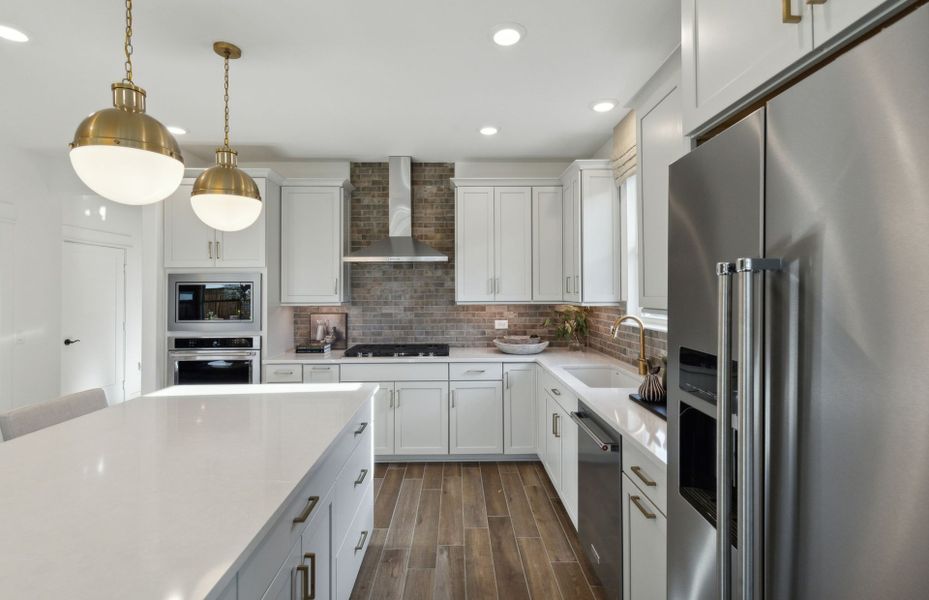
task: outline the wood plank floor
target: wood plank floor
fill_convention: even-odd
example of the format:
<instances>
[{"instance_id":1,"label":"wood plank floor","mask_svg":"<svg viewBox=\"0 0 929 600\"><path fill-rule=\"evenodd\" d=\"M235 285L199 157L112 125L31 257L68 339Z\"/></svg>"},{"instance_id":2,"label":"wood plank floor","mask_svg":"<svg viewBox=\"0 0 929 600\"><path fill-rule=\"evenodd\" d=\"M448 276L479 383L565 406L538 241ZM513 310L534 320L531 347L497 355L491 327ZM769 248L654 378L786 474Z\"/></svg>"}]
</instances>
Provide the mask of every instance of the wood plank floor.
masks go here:
<instances>
[{"instance_id":1,"label":"wood plank floor","mask_svg":"<svg viewBox=\"0 0 929 600\"><path fill-rule=\"evenodd\" d=\"M420 600L512 600L533 599L594 600L605 595L580 548L577 535L540 462L507 463L489 462L483 463L379 463L375 470L375 528L352 594L352 600L379 600L390 598Z\"/></svg>"}]
</instances>

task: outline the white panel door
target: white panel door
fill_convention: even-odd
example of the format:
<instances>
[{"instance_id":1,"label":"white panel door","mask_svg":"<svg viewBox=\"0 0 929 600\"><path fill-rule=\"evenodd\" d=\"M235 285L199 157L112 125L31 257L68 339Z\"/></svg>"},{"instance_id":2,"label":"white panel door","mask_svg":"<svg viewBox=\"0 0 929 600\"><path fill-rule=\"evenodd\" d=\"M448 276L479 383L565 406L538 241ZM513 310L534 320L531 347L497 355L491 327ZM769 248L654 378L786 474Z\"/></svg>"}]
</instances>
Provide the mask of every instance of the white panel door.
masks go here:
<instances>
[{"instance_id":1,"label":"white panel door","mask_svg":"<svg viewBox=\"0 0 929 600\"><path fill-rule=\"evenodd\" d=\"M211 267L215 265L216 247L215 230L202 222L193 211L190 201L193 184L183 184L170 196L164 200L164 265L169 268L182 267Z\"/></svg>"},{"instance_id":2,"label":"white panel door","mask_svg":"<svg viewBox=\"0 0 929 600\"><path fill-rule=\"evenodd\" d=\"M631 600L650 600L654 598L666 598L667 556L667 522L665 517L648 499L633 482L624 475L622 477L623 545L624 598Z\"/></svg>"},{"instance_id":3,"label":"white panel door","mask_svg":"<svg viewBox=\"0 0 929 600\"><path fill-rule=\"evenodd\" d=\"M556 426L557 434L561 439L561 481L559 489L564 506L575 527L578 527L578 427L565 411L559 406Z\"/></svg>"},{"instance_id":4,"label":"white panel door","mask_svg":"<svg viewBox=\"0 0 929 600\"><path fill-rule=\"evenodd\" d=\"M534 187L532 191L532 218L533 232L532 273L533 287L532 300L538 302L562 302L565 289L563 274L563 249L562 245L563 235L562 223L563 219L563 191L561 187Z\"/></svg>"},{"instance_id":5,"label":"white panel door","mask_svg":"<svg viewBox=\"0 0 929 600\"><path fill-rule=\"evenodd\" d=\"M396 382L394 403L395 433L394 443L395 453L400 455L419 454L447 454L449 447L448 382Z\"/></svg>"},{"instance_id":6,"label":"white panel door","mask_svg":"<svg viewBox=\"0 0 929 600\"><path fill-rule=\"evenodd\" d=\"M94 388L104 388L110 405L124 400L125 342L125 250L81 243L62 242L61 355L60 387L62 395Z\"/></svg>"},{"instance_id":7,"label":"white panel door","mask_svg":"<svg viewBox=\"0 0 929 600\"><path fill-rule=\"evenodd\" d=\"M456 300L460 302L493 302L494 295L494 188L490 187L458 188L456 204Z\"/></svg>"},{"instance_id":8,"label":"white panel door","mask_svg":"<svg viewBox=\"0 0 929 600\"><path fill-rule=\"evenodd\" d=\"M378 391L373 399L373 436L374 454L380 456L394 454L394 436L395 426L394 395L394 382L380 382Z\"/></svg>"},{"instance_id":9,"label":"white panel door","mask_svg":"<svg viewBox=\"0 0 929 600\"><path fill-rule=\"evenodd\" d=\"M339 303L341 299L339 280L342 274L341 237L341 189L336 187L283 187L282 191L281 260L282 304L326 304Z\"/></svg>"},{"instance_id":10,"label":"white panel door","mask_svg":"<svg viewBox=\"0 0 929 600\"><path fill-rule=\"evenodd\" d=\"M8 283L13 281L13 273L15 256L14 241L14 223L3 220L0 213L0 412L5 412L14 408L13 403L12 381L13 375L13 344L15 339L13 320L13 287ZM0 203L2 209L4 203Z\"/></svg>"},{"instance_id":11,"label":"white panel door","mask_svg":"<svg viewBox=\"0 0 929 600\"><path fill-rule=\"evenodd\" d=\"M449 443L451 454L499 454L503 452L503 416L502 385L501 381L463 381L450 383Z\"/></svg>"},{"instance_id":12,"label":"white panel door","mask_svg":"<svg viewBox=\"0 0 929 600\"><path fill-rule=\"evenodd\" d=\"M297 540L287 557L282 567L272 581L269 587L265 592L261 600L293 600L296 596L298 581L295 567L300 564L302 557L302 549L301 540Z\"/></svg>"},{"instance_id":13,"label":"white panel door","mask_svg":"<svg viewBox=\"0 0 929 600\"><path fill-rule=\"evenodd\" d=\"M889 2L885 0L826 0L824 3L812 4L814 46L819 47L841 32L856 21L874 11L882 6L892 6L901 2Z\"/></svg>"},{"instance_id":14,"label":"white panel door","mask_svg":"<svg viewBox=\"0 0 929 600\"><path fill-rule=\"evenodd\" d=\"M563 414L562 409L552 397L546 391L546 442L543 463L555 488L560 490L562 479L562 438L558 432L559 420L559 413Z\"/></svg>"},{"instance_id":15,"label":"white panel door","mask_svg":"<svg viewBox=\"0 0 929 600\"><path fill-rule=\"evenodd\" d=\"M578 173L575 169L563 182L563 217L562 221L563 229L563 256L564 300L570 302L580 302L580 266L582 258L581 253L580 224L580 182Z\"/></svg>"},{"instance_id":16,"label":"white panel door","mask_svg":"<svg viewBox=\"0 0 929 600\"><path fill-rule=\"evenodd\" d=\"M621 208L618 191L612 171L608 169L584 169L581 176L582 248L583 261L581 279L583 283L581 300L586 303L608 303L619 302L622 293L621 274Z\"/></svg>"},{"instance_id":17,"label":"white panel door","mask_svg":"<svg viewBox=\"0 0 929 600\"><path fill-rule=\"evenodd\" d=\"M532 298L532 192L530 187L499 187L494 189L494 218L495 228L494 235L495 277L494 286L495 292L494 299L498 302L529 302Z\"/></svg>"},{"instance_id":18,"label":"white panel door","mask_svg":"<svg viewBox=\"0 0 929 600\"><path fill-rule=\"evenodd\" d=\"M241 267L260 268L265 266L265 234L266 212L268 201L266 180L258 177L255 181L260 191L263 202L262 210L257 221L249 227L237 232L216 232L216 266L225 267Z\"/></svg>"},{"instance_id":19,"label":"white panel door","mask_svg":"<svg viewBox=\"0 0 929 600\"><path fill-rule=\"evenodd\" d=\"M644 309L667 309L668 241L668 185L670 164L685 154L686 148L681 126L680 91L676 86L640 117L639 142L640 161L639 166L639 255L640 307Z\"/></svg>"},{"instance_id":20,"label":"white panel door","mask_svg":"<svg viewBox=\"0 0 929 600\"><path fill-rule=\"evenodd\" d=\"M781 2L769 0L684 0L682 4L682 45L683 99L685 130L688 134L712 121L813 49L813 19L808 5L802 0L788 0L792 14L801 16L798 23L784 23Z\"/></svg>"},{"instance_id":21,"label":"white panel door","mask_svg":"<svg viewBox=\"0 0 929 600\"><path fill-rule=\"evenodd\" d=\"M536 364L513 364L504 366L504 454L536 454L536 431L538 427L536 412Z\"/></svg>"}]
</instances>

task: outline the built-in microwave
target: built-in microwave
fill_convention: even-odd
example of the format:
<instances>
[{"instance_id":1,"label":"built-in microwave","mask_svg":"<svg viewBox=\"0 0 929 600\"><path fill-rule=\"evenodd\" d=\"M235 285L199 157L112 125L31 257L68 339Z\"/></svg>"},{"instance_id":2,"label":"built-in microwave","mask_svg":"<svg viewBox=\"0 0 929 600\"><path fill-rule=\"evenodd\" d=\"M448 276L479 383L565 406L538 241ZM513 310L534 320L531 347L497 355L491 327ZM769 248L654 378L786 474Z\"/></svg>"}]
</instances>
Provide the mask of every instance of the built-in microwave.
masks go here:
<instances>
[{"instance_id":1,"label":"built-in microwave","mask_svg":"<svg viewBox=\"0 0 929 600\"><path fill-rule=\"evenodd\" d=\"M177 273L168 275L167 326L168 332L199 332L209 335L235 333L258 333L261 329L261 273L219 273Z\"/></svg>"}]
</instances>

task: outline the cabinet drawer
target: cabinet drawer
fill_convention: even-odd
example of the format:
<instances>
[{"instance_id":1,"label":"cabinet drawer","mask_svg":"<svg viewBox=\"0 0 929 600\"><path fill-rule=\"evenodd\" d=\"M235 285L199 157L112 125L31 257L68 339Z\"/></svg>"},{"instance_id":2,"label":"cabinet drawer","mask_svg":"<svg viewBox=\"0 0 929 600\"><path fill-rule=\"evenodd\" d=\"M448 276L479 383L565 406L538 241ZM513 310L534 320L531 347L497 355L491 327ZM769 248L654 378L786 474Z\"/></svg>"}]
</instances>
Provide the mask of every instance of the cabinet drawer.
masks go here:
<instances>
[{"instance_id":1,"label":"cabinet drawer","mask_svg":"<svg viewBox=\"0 0 929 600\"><path fill-rule=\"evenodd\" d=\"M356 514L343 540L336 556L335 572L336 586L334 597L338 600L349 600L355 581L368 546L374 533L373 526L373 509L369 506L362 504ZM373 486L372 482L368 480L366 494L372 494Z\"/></svg>"},{"instance_id":2,"label":"cabinet drawer","mask_svg":"<svg viewBox=\"0 0 929 600\"><path fill-rule=\"evenodd\" d=\"M658 461L650 457L634 443L623 438L622 445L622 455L623 471L645 494L648 498L663 514L667 514L667 490L666 467Z\"/></svg>"},{"instance_id":3,"label":"cabinet drawer","mask_svg":"<svg viewBox=\"0 0 929 600\"><path fill-rule=\"evenodd\" d=\"M448 363L422 363L418 364L406 363L381 363L377 364L341 364L341 382L372 382L395 381L448 381Z\"/></svg>"},{"instance_id":4,"label":"cabinet drawer","mask_svg":"<svg viewBox=\"0 0 929 600\"><path fill-rule=\"evenodd\" d=\"M337 541L342 539L348 530L352 519L360 506L366 506L368 510L373 510L373 486L369 485L370 481L374 476L372 446L373 440L372 427L367 427L351 456L344 466L335 485L335 500L333 508L333 539Z\"/></svg>"},{"instance_id":5,"label":"cabinet drawer","mask_svg":"<svg viewBox=\"0 0 929 600\"><path fill-rule=\"evenodd\" d=\"M303 381L302 365L298 364L274 364L265 366L265 372L264 383L299 383Z\"/></svg>"},{"instance_id":6,"label":"cabinet drawer","mask_svg":"<svg viewBox=\"0 0 929 600\"><path fill-rule=\"evenodd\" d=\"M462 381L469 380L502 380L502 363L476 363L451 363L449 366L449 379Z\"/></svg>"},{"instance_id":7,"label":"cabinet drawer","mask_svg":"<svg viewBox=\"0 0 929 600\"><path fill-rule=\"evenodd\" d=\"M577 411L577 397L571 389L559 381L547 371L543 369L541 376L542 388L567 412Z\"/></svg>"},{"instance_id":8,"label":"cabinet drawer","mask_svg":"<svg viewBox=\"0 0 929 600\"><path fill-rule=\"evenodd\" d=\"M305 383L338 383L340 380L340 369L339 365L303 365L302 380Z\"/></svg>"}]
</instances>

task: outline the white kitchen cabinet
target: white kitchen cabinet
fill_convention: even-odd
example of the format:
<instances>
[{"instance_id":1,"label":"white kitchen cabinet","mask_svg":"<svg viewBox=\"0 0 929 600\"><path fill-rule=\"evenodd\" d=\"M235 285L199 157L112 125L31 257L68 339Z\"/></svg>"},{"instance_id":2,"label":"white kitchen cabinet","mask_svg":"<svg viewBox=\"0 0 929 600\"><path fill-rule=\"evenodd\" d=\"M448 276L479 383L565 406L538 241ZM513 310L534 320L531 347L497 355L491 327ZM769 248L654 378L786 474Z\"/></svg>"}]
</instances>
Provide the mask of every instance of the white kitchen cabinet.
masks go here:
<instances>
[{"instance_id":1,"label":"white kitchen cabinet","mask_svg":"<svg viewBox=\"0 0 929 600\"><path fill-rule=\"evenodd\" d=\"M498 381L455 381L450 383L449 390L449 450L450 454L499 454L503 452L503 412L502 383Z\"/></svg>"},{"instance_id":2,"label":"white kitchen cabinet","mask_svg":"<svg viewBox=\"0 0 929 600\"><path fill-rule=\"evenodd\" d=\"M330 532L332 505L328 504L321 507L319 514L307 528L301 536L302 552L294 571L294 585L295 597L310 598L331 598L331 567L333 552L333 541Z\"/></svg>"},{"instance_id":3,"label":"white kitchen cabinet","mask_svg":"<svg viewBox=\"0 0 929 600\"><path fill-rule=\"evenodd\" d=\"M608 161L600 160L575 161L562 175L563 191L563 258L565 301L588 305L601 304L617 304L621 298L622 247L621 208L619 193Z\"/></svg>"},{"instance_id":4,"label":"white kitchen cabinet","mask_svg":"<svg viewBox=\"0 0 929 600\"><path fill-rule=\"evenodd\" d=\"M405 381L395 383L395 426L394 439L395 453L402 455L447 454L449 449L448 383L431 381Z\"/></svg>"},{"instance_id":5,"label":"white kitchen cabinet","mask_svg":"<svg viewBox=\"0 0 929 600\"><path fill-rule=\"evenodd\" d=\"M503 453L508 454L536 454L536 431L538 427L536 412L536 364L508 364L504 366L503 413Z\"/></svg>"},{"instance_id":6,"label":"white kitchen cabinet","mask_svg":"<svg viewBox=\"0 0 929 600\"><path fill-rule=\"evenodd\" d=\"M559 491L564 506L576 529L578 525L578 427L569 415L569 411L563 409L559 414L558 427L558 433L561 438L562 481Z\"/></svg>"},{"instance_id":7,"label":"white kitchen cabinet","mask_svg":"<svg viewBox=\"0 0 929 600\"><path fill-rule=\"evenodd\" d=\"M562 245L563 233L562 225L563 193L561 186L532 187L532 300L536 302L560 302L564 300L565 286L563 276L563 249Z\"/></svg>"},{"instance_id":8,"label":"white kitchen cabinet","mask_svg":"<svg viewBox=\"0 0 929 600\"><path fill-rule=\"evenodd\" d=\"M394 399L395 393L394 382L379 382L380 387L373 400L374 406L373 428L374 442L374 454L381 456L394 454L394 438L395 422Z\"/></svg>"},{"instance_id":9,"label":"white kitchen cabinet","mask_svg":"<svg viewBox=\"0 0 929 600\"><path fill-rule=\"evenodd\" d=\"M456 203L456 299L460 302L529 302L532 296L532 208L531 187L459 187Z\"/></svg>"},{"instance_id":10,"label":"white kitchen cabinet","mask_svg":"<svg viewBox=\"0 0 929 600\"><path fill-rule=\"evenodd\" d=\"M647 600L666 597L667 557L667 519L635 484L623 473L622 478L623 559L624 600Z\"/></svg>"},{"instance_id":11,"label":"white kitchen cabinet","mask_svg":"<svg viewBox=\"0 0 929 600\"><path fill-rule=\"evenodd\" d=\"M547 429L546 434L545 452L542 458L543 464L554 487L559 491L562 481L562 437L558 430L559 425L563 425L563 416L564 412L551 395L547 395L546 410Z\"/></svg>"},{"instance_id":12,"label":"white kitchen cabinet","mask_svg":"<svg viewBox=\"0 0 929 600\"><path fill-rule=\"evenodd\" d=\"M295 585L299 583L295 578L296 573L295 568L302 561L302 540L298 540L292 548L280 570L272 581L269 587L262 597L262 600L293 600L296 590Z\"/></svg>"},{"instance_id":13,"label":"white kitchen cabinet","mask_svg":"<svg viewBox=\"0 0 929 600\"><path fill-rule=\"evenodd\" d=\"M304 365L302 371L302 383L337 383L341 380L339 376L340 370L339 365Z\"/></svg>"},{"instance_id":14,"label":"white kitchen cabinet","mask_svg":"<svg viewBox=\"0 0 929 600\"><path fill-rule=\"evenodd\" d=\"M338 304L347 301L350 292L349 267L342 259L349 251L350 201L348 188L335 185L326 186L286 185L282 188L281 209L281 304L302 305Z\"/></svg>"},{"instance_id":15,"label":"white kitchen cabinet","mask_svg":"<svg viewBox=\"0 0 929 600\"><path fill-rule=\"evenodd\" d=\"M668 246L669 166L689 151L690 145L682 130L681 93L679 83L679 72L676 66L666 65L649 84L648 93L641 98L636 108L639 152L638 178L639 288L639 305L642 309L667 310Z\"/></svg>"}]
</instances>

